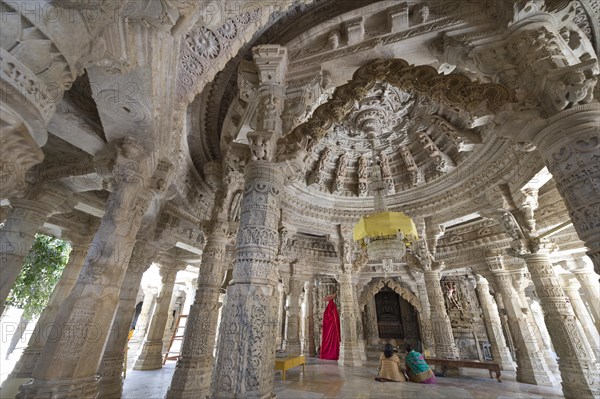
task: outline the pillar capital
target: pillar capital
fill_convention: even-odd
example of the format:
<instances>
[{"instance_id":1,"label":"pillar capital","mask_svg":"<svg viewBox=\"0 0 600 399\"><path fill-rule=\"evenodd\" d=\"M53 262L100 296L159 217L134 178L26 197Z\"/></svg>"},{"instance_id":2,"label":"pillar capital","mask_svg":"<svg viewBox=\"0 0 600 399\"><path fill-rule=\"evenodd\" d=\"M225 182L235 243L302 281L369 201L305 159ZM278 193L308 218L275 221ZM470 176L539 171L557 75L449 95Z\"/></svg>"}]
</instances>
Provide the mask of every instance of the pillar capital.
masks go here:
<instances>
[{"instance_id":1,"label":"pillar capital","mask_svg":"<svg viewBox=\"0 0 600 399\"><path fill-rule=\"evenodd\" d=\"M285 82L285 75L287 71L288 57L287 47L273 44L255 46L252 50L253 59L259 73L259 81L261 85L282 84Z\"/></svg>"}]
</instances>

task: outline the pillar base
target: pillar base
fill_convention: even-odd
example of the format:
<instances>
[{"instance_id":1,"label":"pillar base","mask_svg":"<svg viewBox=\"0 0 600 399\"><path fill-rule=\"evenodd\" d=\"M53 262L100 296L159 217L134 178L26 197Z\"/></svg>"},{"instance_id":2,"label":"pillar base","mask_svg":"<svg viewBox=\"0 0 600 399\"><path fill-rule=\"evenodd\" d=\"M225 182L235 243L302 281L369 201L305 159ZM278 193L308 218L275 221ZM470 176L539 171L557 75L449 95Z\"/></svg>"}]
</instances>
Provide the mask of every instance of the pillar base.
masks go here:
<instances>
[{"instance_id":1,"label":"pillar base","mask_svg":"<svg viewBox=\"0 0 600 399\"><path fill-rule=\"evenodd\" d=\"M513 360L512 359L510 352L508 348L506 348L502 350L501 349L499 355L500 359L496 360L495 358L494 361L499 363L502 370L505 371L516 371L516 366Z\"/></svg>"},{"instance_id":2,"label":"pillar base","mask_svg":"<svg viewBox=\"0 0 600 399\"><path fill-rule=\"evenodd\" d=\"M360 359L364 362L368 361L367 360L365 345L365 340L359 340L358 345L358 350Z\"/></svg>"},{"instance_id":3,"label":"pillar base","mask_svg":"<svg viewBox=\"0 0 600 399\"><path fill-rule=\"evenodd\" d=\"M144 342L141 353L138 357L134 365L133 370L154 370L162 368L162 353L163 339L159 340L148 340Z\"/></svg>"},{"instance_id":4,"label":"pillar base","mask_svg":"<svg viewBox=\"0 0 600 399\"><path fill-rule=\"evenodd\" d=\"M101 373L102 375L98 385L99 398L114 399L122 398L122 385L123 383L122 376L124 357L123 353L115 352L104 354L101 366Z\"/></svg>"},{"instance_id":5,"label":"pillar base","mask_svg":"<svg viewBox=\"0 0 600 399\"><path fill-rule=\"evenodd\" d=\"M0 392L0 397L5 398L14 398L18 392L21 385L30 383L34 380L31 378L21 378L13 377L9 376L3 383Z\"/></svg>"},{"instance_id":6,"label":"pillar base","mask_svg":"<svg viewBox=\"0 0 600 399\"><path fill-rule=\"evenodd\" d=\"M18 391L20 385L27 383L33 380L32 374L40 354L40 350L33 350L26 348L21 355L13 370L2 384L0 391L2 398L14 398L14 397Z\"/></svg>"},{"instance_id":7,"label":"pillar base","mask_svg":"<svg viewBox=\"0 0 600 399\"><path fill-rule=\"evenodd\" d=\"M578 361L560 360L559 367L562 377L562 386L563 392L566 398L575 398L579 399L596 398L600 398L600 387L597 382L600 381L600 369L597 363L587 364L582 364Z\"/></svg>"},{"instance_id":8,"label":"pillar base","mask_svg":"<svg viewBox=\"0 0 600 399\"><path fill-rule=\"evenodd\" d=\"M551 373L546 364L544 359L541 354L537 353L538 354L530 354L531 359L523 359L517 362L516 379L519 382L536 385L549 386L556 386L557 384L554 377Z\"/></svg>"},{"instance_id":9,"label":"pillar base","mask_svg":"<svg viewBox=\"0 0 600 399\"><path fill-rule=\"evenodd\" d=\"M349 345L344 345L343 342L340 346L340 353L338 361L338 365L342 366L346 366L359 367L363 365L359 352L358 345L357 343L353 343Z\"/></svg>"},{"instance_id":10,"label":"pillar base","mask_svg":"<svg viewBox=\"0 0 600 399\"><path fill-rule=\"evenodd\" d=\"M77 379L56 379L48 380L34 379L32 383L20 386L21 388L15 399L37 399L41 398L64 399L70 399L74 398L83 399L96 399L98 396L98 376Z\"/></svg>"},{"instance_id":11,"label":"pillar base","mask_svg":"<svg viewBox=\"0 0 600 399\"><path fill-rule=\"evenodd\" d=\"M294 342L288 341L287 344L286 348L286 352L291 355L300 355L302 354L300 342Z\"/></svg>"},{"instance_id":12,"label":"pillar base","mask_svg":"<svg viewBox=\"0 0 600 399\"><path fill-rule=\"evenodd\" d=\"M213 361L212 357L208 359L204 358L182 358L177 361L176 369L169 388L166 395L166 399L204 399L210 397L210 392Z\"/></svg>"}]
</instances>

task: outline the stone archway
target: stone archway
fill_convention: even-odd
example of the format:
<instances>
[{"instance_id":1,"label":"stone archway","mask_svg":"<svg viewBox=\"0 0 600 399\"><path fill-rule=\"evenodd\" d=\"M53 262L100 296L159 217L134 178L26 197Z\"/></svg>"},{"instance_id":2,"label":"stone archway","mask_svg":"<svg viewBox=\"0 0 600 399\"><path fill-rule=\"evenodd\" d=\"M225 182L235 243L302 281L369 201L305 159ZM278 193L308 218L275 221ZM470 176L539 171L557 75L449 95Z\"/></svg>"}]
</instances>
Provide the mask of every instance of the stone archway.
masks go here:
<instances>
[{"instance_id":1,"label":"stone archway","mask_svg":"<svg viewBox=\"0 0 600 399\"><path fill-rule=\"evenodd\" d=\"M420 302L416 295L409 289L404 287L396 280L389 278L383 278L379 279L374 279L365 286L362 291L359 298L359 304L361 308L366 305L368 300L381 290L386 285L408 302L420 313L422 309Z\"/></svg>"},{"instance_id":2,"label":"stone archway","mask_svg":"<svg viewBox=\"0 0 600 399\"><path fill-rule=\"evenodd\" d=\"M375 278L362 289L359 298L359 304L361 311L364 311L364 336L369 350L380 350L383 343L390 342L397 344L404 342L409 342L416 345L421 338L419 319L422 309L419 299L411 290L403 286L397 280L390 278ZM404 310L400 312L402 320L398 320L401 324L402 336L404 336L404 327L409 326L409 333L398 341L388 339L381 335L382 332L379 317L379 310L377 310L376 295L382 291L382 289L391 291L399 296L401 306ZM409 317L410 308L419 313Z\"/></svg>"}]
</instances>

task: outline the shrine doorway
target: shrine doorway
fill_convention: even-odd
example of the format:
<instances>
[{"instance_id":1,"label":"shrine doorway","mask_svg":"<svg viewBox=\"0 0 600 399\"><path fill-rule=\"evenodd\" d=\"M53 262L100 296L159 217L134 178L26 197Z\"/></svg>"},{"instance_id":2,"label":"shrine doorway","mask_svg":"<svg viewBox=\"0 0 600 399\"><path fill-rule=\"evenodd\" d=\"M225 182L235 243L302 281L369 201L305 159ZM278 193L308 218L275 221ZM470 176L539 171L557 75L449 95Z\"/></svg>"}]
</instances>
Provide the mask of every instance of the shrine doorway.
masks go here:
<instances>
[{"instance_id":1,"label":"shrine doorway","mask_svg":"<svg viewBox=\"0 0 600 399\"><path fill-rule=\"evenodd\" d=\"M420 334L417 313L414 307L386 284L379 292L375 294L375 304L377 319L378 337L382 340L395 340L398 342L412 342L420 340Z\"/></svg>"}]
</instances>

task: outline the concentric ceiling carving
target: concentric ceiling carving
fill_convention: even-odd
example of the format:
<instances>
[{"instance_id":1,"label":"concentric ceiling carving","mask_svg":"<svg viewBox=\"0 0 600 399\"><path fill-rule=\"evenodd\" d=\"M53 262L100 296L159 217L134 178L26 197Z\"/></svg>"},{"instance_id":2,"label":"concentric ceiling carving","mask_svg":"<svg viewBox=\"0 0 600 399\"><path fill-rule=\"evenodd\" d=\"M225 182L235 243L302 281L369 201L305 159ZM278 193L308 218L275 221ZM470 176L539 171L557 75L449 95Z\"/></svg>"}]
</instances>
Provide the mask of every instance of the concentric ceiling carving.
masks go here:
<instances>
[{"instance_id":1,"label":"concentric ceiling carving","mask_svg":"<svg viewBox=\"0 0 600 399\"><path fill-rule=\"evenodd\" d=\"M306 161L307 169L306 183L310 188L336 195L370 197L368 187L374 167L379 167L382 176L388 185L388 193L393 193L425 183L452 170L468 156L483 141L477 128L468 128L465 121L444 111L444 109L412 90L401 90L385 82L381 82L374 85L361 101L356 101L353 108L342 120L332 125Z\"/></svg>"}]
</instances>

